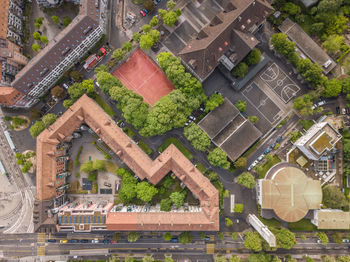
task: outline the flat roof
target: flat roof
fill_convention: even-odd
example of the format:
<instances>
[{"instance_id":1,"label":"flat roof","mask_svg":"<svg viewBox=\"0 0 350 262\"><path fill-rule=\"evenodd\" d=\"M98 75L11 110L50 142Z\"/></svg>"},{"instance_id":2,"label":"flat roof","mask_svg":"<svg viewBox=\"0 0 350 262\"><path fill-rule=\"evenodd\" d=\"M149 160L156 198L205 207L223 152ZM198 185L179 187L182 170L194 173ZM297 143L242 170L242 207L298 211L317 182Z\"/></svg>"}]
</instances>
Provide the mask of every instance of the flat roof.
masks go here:
<instances>
[{"instance_id":1,"label":"flat roof","mask_svg":"<svg viewBox=\"0 0 350 262\"><path fill-rule=\"evenodd\" d=\"M211 183L174 145L170 145L163 153L153 160L130 138L116 124L112 118L93 100L85 94L71 106L49 129L45 129L37 138L37 169L36 178L37 182L36 193L36 199L42 201L56 198L56 187L60 185L56 175L56 156L59 152L56 146L62 142L69 141L74 130L85 122L141 180L146 179L153 184L160 182L167 173L171 171L180 179L200 202L201 212L190 213L159 212L135 213L126 215L122 212L112 212L108 214L106 222L107 230L157 230L161 231L178 230L186 230L215 231L219 230L219 198L218 191ZM132 225L127 228L124 223Z\"/></svg>"},{"instance_id":2,"label":"flat roof","mask_svg":"<svg viewBox=\"0 0 350 262\"><path fill-rule=\"evenodd\" d=\"M314 180L306 176L302 170L288 163L280 163L270 169L267 176L270 179L263 179L261 185L261 195L262 203L261 207L264 209L273 209L276 215L283 220L287 222L295 222L300 220L307 215L309 210L319 209L322 201L322 192L320 180ZM269 174L270 170L274 173Z\"/></svg>"},{"instance_id":3,"label":"flat roof","mask_svg":"<svg viewBox=\"0 0 350 262\"><path fill-rule=\"evenodd\" d=\"M318 209L317 214L318 226L317 224L318 229L334 229L332 230L341 229L346 229L346 230L350 229L350 214L349 212L345 212L338 210L319 210Z\"/></svg>"},{"instance_id":4,"label":"flat roof","mask_svg":"<svg viewBox=\"0 0 350 262\"><path fill-rule=\"evenodd\" d=\"M263 135L250 121L246 119L232 103L225 97L224 103L209 113L198 124L202 130L206 132L212 140L215 145L216 145L226 152L231 161L234 161L238 158L253 144Z\"/></svg>"},{"instance_id":5,"label":"flat roof","mask_svg":"<svg viewBox=\"0 0 350 262\"><path fill-rule=\"evenodd\" d=\"M318 64L322 69L325 74L328 74L336 65L335 61L307 34L300 26L292 21L288 18L284 20L281 26L279 26L279 30L287 35L291 40L295 42L298 48L313 62ZM328 61L331 63L326 67L322 66Z\"/></svg>"}]
</instances>

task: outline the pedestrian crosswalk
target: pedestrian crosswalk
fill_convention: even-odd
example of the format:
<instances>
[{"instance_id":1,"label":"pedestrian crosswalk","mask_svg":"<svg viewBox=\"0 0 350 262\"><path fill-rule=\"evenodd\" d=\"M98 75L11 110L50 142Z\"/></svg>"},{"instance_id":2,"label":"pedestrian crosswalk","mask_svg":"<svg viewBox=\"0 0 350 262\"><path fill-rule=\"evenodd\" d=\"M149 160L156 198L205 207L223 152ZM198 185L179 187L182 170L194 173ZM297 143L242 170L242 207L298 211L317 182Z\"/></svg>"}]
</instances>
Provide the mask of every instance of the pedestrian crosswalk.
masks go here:
<instances>
[{"instance_id":1,"label":"pedestrian crosswalk","mask_svg":"<svg viewBox=\"0 0 350 262\"><path fill-rule=\"evenodd\" d=\"M38 246L37 249L37 256L45 256L45 246Z\"/></svg>"},{"instance_id":2,"label":"pedestrian crosswalk","mask_svg":"<svg viewBox=\"0 0 350 262\"><path fill-rule=\"evenodd\" d=\"M210 241L214 241L215 239L215 235L209 235Z\"/></svg>"},{"instance_id":3,"label":"pedestrian crosswalk","mask_svg":"<svg viewBox=\"0 0 350 262\"><path fill-rule=\"evenodd\" d=\"M215 244L206 244L206 253L209 254L214 254L215 248Z\"/></svg>"},{"instance_id":4,"label":"pedestrian crosswalk","mask_svg":"<svg viewBox=\"0 0 350 262\"><path fill-rule=\"evenodd\" d=\"M37 236L37 243L45 243L46 237L46 233L38 233Z\"/></svg>"}]
</instances>

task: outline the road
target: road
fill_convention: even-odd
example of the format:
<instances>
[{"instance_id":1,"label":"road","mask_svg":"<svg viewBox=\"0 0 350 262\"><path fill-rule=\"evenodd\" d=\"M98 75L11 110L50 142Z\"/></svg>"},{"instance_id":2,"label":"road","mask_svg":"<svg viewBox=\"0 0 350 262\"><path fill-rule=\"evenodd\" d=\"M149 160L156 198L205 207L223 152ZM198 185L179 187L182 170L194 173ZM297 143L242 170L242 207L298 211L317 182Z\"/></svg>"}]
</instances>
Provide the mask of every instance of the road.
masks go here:
<instances>
[{"instance_id":1,"label":"road","mask_svg":"<svg viewBox=\"0 0 350 262\"><path fill-rule=\"evenodd\" d=\"M14 216L15 219L13 224L9 227L5 229L4 233L14 233L25 232L32 233L34 229L33 224L33 206L35 197L33 191L34 187L26 181L24 176L16 162L15 158L14 153L11 149L4 134L4 132L7 128L6 124L1 116L0 119L0 141L1 147L0 154L0 158L6 169L11 179L13 180L18 192L21 194L21 209ZM2 113L0 109L0 114L2 117Z\"/></svg>"},{"instance_id":2,"label":"road","mask_svg":"<svg viewBox=\"0 0 350 262\"><path fill-rule=\"evenodd\" d=\"M165 242L161 236L152 234L144 235L137 242L131 243L127 242L125 234L118 243L112 244L106 244L100 243L96 244L88 243L74 243L60 244L58 240L67 239L104 239L105 235L92 233L84 234L74 233L67 236L63 234L57 235L53 235L42 233L38 234L15 234L10 236L0 235L0 254L2 254L3 258L16 259L23 257L31 257L57 255L89 255L127 253L140 254L151 253L155 255L160 254L202 255L206 254L210 255L218 253L234 253L238 254L249 253L250 251L244 248L241 237L234 241L230 235L226 234L225 238L222 242L215 237L210 238L215 241L202 241L197 233L193 233L194 237L192 243L184 245L179 243L175 243ZM269 253L282 255L283 254L338 254L348 254L350 248L350 244L343 244L329 243L326 247L321 244L317 243L315 238L310 238L304 241L299 240L299 242L293 249L289 250L277 249L279 250ZM57 243L47 243L48 238L57 240Z\"/></svg>"}]
</instances>

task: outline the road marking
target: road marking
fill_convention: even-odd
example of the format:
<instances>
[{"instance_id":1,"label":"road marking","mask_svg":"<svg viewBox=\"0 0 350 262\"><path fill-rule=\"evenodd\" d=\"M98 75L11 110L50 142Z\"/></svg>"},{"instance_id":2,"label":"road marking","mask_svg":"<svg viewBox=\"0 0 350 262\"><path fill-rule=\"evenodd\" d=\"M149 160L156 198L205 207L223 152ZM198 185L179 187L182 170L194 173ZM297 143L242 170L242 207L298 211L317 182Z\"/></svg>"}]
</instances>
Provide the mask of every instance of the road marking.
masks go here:
<instances>
[{"instance_id":1,"label":"road marking","mask_svg":"<svg viewBox=\"0 0 350 262\"><path fill-rule=\"evenodd\" d=\"M214 241L215 239L215 235L209 235L210 241Z\"/></svg>"},{"instance_id":2,"label":"road marking","mask_svg":"<svg viewBox=\"0 0 350 262\"><path fill-rule=\"evenodd\" d=\"M215 244L206 244L206 254L214 254L215 248Z\"/></svg>"},{"instance_id":3,"label":"road marking","mask_svg":"<svg viewBox=\"0 0 350 262\"><path fill-rule=\"evenodd\" d=\"M40 246L38 247L37 248L37 256L45 256L45 246Z\"/></svg>"},{"instance_id":4,"label":"road marking","mask_svg":"<svg viewBox=\"0 0 350 262\"><path fill-rule=\"evenodd\" d=\"M38 233L37 236L37 243L45 243L46 237L46 233Z\"/></svg>"}]
</instances>

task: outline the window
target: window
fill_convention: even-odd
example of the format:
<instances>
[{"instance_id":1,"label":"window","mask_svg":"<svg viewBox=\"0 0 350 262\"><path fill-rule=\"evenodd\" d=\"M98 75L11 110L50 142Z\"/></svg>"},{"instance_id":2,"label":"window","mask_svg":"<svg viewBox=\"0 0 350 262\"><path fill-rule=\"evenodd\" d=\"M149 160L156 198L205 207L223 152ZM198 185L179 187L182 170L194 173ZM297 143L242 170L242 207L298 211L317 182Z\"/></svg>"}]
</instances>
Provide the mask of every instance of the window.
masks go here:
<instances>
[{"instance_id":1,"label":"window","mask_svg":"<svg viewBox=\"0 0 350 262\"><path fill-rule=\"evenodd\" d=\"M64 223L67 224L67 216L64 216Z\"/></svg>"},{"instance_id":2,"label":"window","mask_svg":"<svg viewBox=\"0 0 350 262\"><path fill-rule=\"evenodd\" d=\"M91 224L91 218L92 217L88 216L88 224Z\"/></svg>"},{"instance_id":3,"label":"window","mask_svg":"<svg viewBox=\"0 0 350 262\"><path fill-rule=\"evenodd\" d=\"M95 224L95 216L93 216L93 224Z\"/></svg>"},{"instance_id":4,"label":"window","mask_svg":"<svg viewBox=\"0 0 350 262\"><path fill-rule=\"evenodd\" d=\"M75 225L77 221L76 220L76 216L74 216L73 218L73 222Z\"/></svg>"},{"instance_id":5,"label":"window","mask_svg":"<svg viewBox=\"0 0 350 262\"><path fill-rule=\"evenodd\" d=\"M98 222L96 223L100 224L101 223L100 220L100 216L96 217L99 219L97 220Z\"/></svg>"},{"instance_id":6,"label":"window","mask_svg":"<svg viewBox=\"0 0 350 262\"><path fill-rule=\"evenodd\" d=\"M69 216L69 224L72 224L72 218L73 217Z\"/></svg>"}]
</instances>

